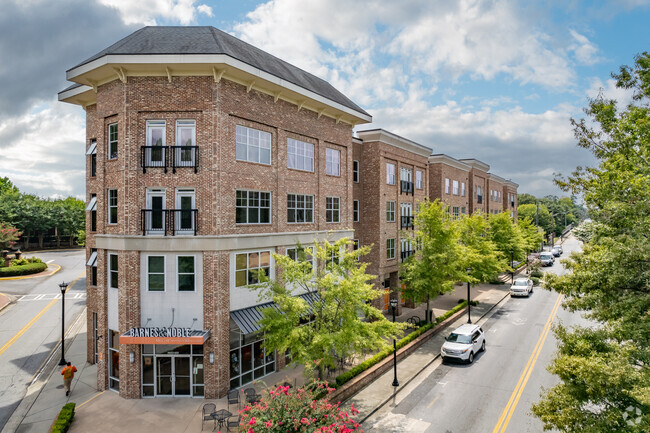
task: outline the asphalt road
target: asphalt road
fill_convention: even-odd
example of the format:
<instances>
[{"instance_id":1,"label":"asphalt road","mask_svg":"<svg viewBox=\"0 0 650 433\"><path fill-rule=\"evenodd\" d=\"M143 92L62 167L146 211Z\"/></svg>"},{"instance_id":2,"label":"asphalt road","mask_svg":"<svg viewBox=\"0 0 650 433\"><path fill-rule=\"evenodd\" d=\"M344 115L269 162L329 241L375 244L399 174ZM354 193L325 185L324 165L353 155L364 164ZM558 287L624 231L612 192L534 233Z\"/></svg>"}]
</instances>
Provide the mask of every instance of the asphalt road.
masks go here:
<instances>
[{"instance_id":1,"label":"asphalt road","mask_svg":"<svg viewBox=\"0 0 650 433\"><path fill-rule=\"evenodd\" d=\"M36 256L52 265L58 265L62 268L51 276L9 280L0 280L0 292L15 297L17 301L0 312L0 431L27 392L27 388L45 361L51 356L60 356L60 352L53 352L60 347L61 329L61 305L59 284L63 281L73 285L67 289L65 307L65 327L66 331L83 310L86 304L85 257L85 250L65 250L45 252L25 253L25 257ZM79 364L86 360L69 360Z\"/></svg>"},{"instance_id":2,"label":"asphalt road","mask_svg":"<svg viewBox=\"0 0 650 433\"><path fill-rule=\"evenodd\" d=\"M529 298L511 298L488 319L480 323L486 333L487 351L478 355L472 365L458 364L443 364L437 360L415 380L399 393L393 402L386 405L364 422L364 430L369 433L389 432L430 433L456 433L475 432L511 433L543 432L542 423L530 413L531 405L538 400L543 389L552 387L558 381L545 368L551 361L557 346L549 320L553 316L553 324L560 320L566 325L588 323L579 314L566 311L559 306L559 294L537 287ZM569 252L580 248L579 242L572 238L565 242L563 257L567 257ZM554 266L545 268L546 272L565 273L562 264L556 259Z\"/></svg>"}]
</instances>

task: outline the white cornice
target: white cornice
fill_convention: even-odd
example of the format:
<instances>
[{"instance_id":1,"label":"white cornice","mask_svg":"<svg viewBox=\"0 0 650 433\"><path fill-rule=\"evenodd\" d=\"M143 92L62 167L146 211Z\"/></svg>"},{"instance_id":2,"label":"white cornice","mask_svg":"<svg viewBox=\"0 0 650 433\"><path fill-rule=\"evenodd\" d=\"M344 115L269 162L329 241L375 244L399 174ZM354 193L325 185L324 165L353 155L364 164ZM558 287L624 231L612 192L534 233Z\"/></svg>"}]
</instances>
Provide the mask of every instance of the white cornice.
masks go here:
<instances>
[{"instance_id":1,"label":"white cornice","mask_svg":"<svg viewBox=\"0 0 650 433\"><path fill-rule=\"evenodd\" d=\"M211 236L177 236L171 237L127 235L109 235L105 234L95 235L96 248L119 251L225 251L248 250L259 248L269 248L279 246L287 246L313 243L315 239L320 242L325 240L335 241L345 237L354 239L354 230L347 230L316 231L302 232L289 232L254 234L242 234Z\"/></svg>"},{"instance_id":2,"label":"white cornice","mask_svg":"<svg viewBox=\"0 0 650 433\"><path fill-rule=\"evenodd\" d=\"M460 159L460 161L465 163L473 167L474 168L487 172L489 171L490 167L489 165L483 162L476 159L473 159L469 158L467 159Z\"/></svg>"},{"instance_id":3,"label":"white cornice","mask_svg":"<svg viewBox=\"0 0 650 433\"><path fill-rule=\"evenodd\" d=\"M501 183L501 184L505 184L506 182L507 181L503 178L499 176L492 173L489 173L488 176L489 180Z\"/></svg>"},{"instance_id":4,"label":"white cornice","mask_svg":"<svg viewBox=\"0 0 650 433\"><path fill-rule=\"evenodd\" d=\"M422 156L427 157L431 154L432 149L382 129L372 129L374 130L357 131L357 134L361 140L370 142L371 141L378 141Z\"/></svg>"},{"instance_id":5,"label":"white cornice","mask_svg":"<svg viewBox=\"0 0 650 433\"><path fill-rule=\"evenodd\" d=\"M515 189L517 189L519 185L519 184L516 183L510 180L506 180L505 183L506 185Z\"/></svg>"},{"instance_id":6,"label":"white cornice","mask_svg":"<svg viewBox=\"0 0 650 433\"><path fill-rule=\"evenodd\" d=\"M430 155L427 161L431 164L438 163L448 165L468 172L471 170L472 166L469 165L447 155L443 154Z\"/></svg>"},{"instance_id":7,"label":"white cornice","mask_svg":"<svg viewBox=\"0 0 650 433\"><path fill-rule=\"evenodd\" d=\"M372 122L372 117L290 82L224 54L212 54L204 55L198 54L152 55L106 55L87 63L66 71L67 80L86 85L93 85L91 81L99 85L119 79L120 75L115 72L115 68L122 71L124 81L128 80L128 76L216 76L215 71L219 71L219 76L251 87L278 98L297 104L306 97L311 100L311 104L303 104L305 108L354 125ZM279 93L283 88L301 98L295 98ZM323 105L328 107L327 111L322 111Z\"/></svg>"}]
</instances>

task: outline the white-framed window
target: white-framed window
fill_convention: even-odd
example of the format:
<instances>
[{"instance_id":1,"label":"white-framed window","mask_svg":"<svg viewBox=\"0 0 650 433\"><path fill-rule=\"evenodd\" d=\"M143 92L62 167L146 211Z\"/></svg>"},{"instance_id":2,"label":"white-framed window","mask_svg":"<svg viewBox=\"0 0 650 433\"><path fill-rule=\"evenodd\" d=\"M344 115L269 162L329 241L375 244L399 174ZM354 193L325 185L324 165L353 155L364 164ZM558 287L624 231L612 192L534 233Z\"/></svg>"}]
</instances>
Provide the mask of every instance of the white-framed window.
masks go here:
<instances>
[{"instance_id":1,"label":"white-framed window","mask_svg":"<svg viewBox=\"0 0 650 433\"><path fill-rule=\"evenodd\" d=\"M195 255L187 256L179 255L177 258L177 283L178 291L195 291Z\"/></svg>"},{"instance_id":2,"label":"white-framed window","mask_svg":"<svg viewBox=\"0 0 650 433\"><path fill-rule=\"evenodd\" d=\"M360 247L360 243L359 239L354 239L352 240L353 244L353 251L355 251L359 249Z\"/></svg>"},{"instance_id":3,"label":"white-framed window","mask_svg":"<svg viewBox=\"0 0 650 433\"><path fill-rule=\"evenodd\" d=\"M291 138L287 138L287 168L312 172L314 171L314 145L311 143L305 142Z\"/></svg>"},{"instance_id":4,"label":"white-framed window","mask_svg":"<svg viewBox=\"0 0 650 433\"><path fill-rule=\"evenodd\" d=\"M326 148L326 174L336 176L340 176L340 151L335 149L330 148Z\"/></svg>"},{"instance_id":5,"label":"white-framed window","mask_svg":"<svg viewBox=\"0 0 650 433\"><path fill-rule=\"evenodd\" d=\"M476 192L478 197L482 197L483 193L482 192L482 188L481 186L477 186L476 188Z\"/></svg>"},{"instance_id":6,"label":"white-framed window","mask_svg":"<svg viewBox=\"0 0 650 433\"><path fill-rule=\"evenodd\" d=\"M147 256L147 291L165 291L165 256L152 256Z\"/></svg>"},{"instance_id":7,"label":"white-framed window","mask_svg":"<svg viewBox=\"0 0 650 433\"><path fill-rule=\"evenodd\" d=\"M91 178L96 176L97 162L97 140L94 138L90 140L90 145L86 153L86 155L90 155L90 174Z\"/></svg>"},{"instance_id":8,"label":"white-framed window","mask_svg":"<svg viewBox=\"0 0 650 433\"><path fill-rule=\"evenodd\" d=\"M118 289L118 279L119 275L118 270L118 254L108 254L108 287Z\"/></svg>"},{"instance_id":9,"label":"white-framed window","mask_svg":"<svg viewBox=\"0 0 650 433\"><path fill-rule=\"evenodd\" d=\"M359 161L355 160L353 162L353 182L358 183L359 181Z\"/></svg>"},{"instance_id":10,"label":"white-framed window","mask_svg":"<svg viewBox=\"0 0 650 433\"><path fill-rule=\"evenodd\" d=\"M166 194L165 189L159 188L148 188L146 191L146 207L147 211L144 215L145 219L145 226L148 234L164 234L166 227L165 208L166 210Z\"/></svg>"},{"instance_id":11,"label":"white-framed window","mask_svg":"<svg viewBox=\"0 0 650 433\"><path fill-rule=\"evenodd\" d=\"M301 247L300 251L297 247L286 248L286 255L296 262L306 262L310 263L311 267L309 271L311 272L314 268L315 259L313 253L313 247Z\"/></svg>"},{"instance_id":12,"label":"white-framed window","mask_svg":"<svg viewBox=\"0 0 650 433\"><path fill-rule=\"evenodd\" d=\"M453 180L452 186L453 188L453 195L459 195L459 183L457 180Z\"/></svg>"},{"instance_id":13,"label":"white-framed window","mask_svg":"<svg viewBox=\"0 0 650 433\"><path fill-rule=\"evenodd\" d=\"M117 196L117 189L108 189L108 224L113 224L113 225L118 223L118 212L117 205L118 207Z\"/></svg>"},{"instance_id":14,"label":"white-framed window","mask_svg":"<svg viewBox=\"0 0 650 433\"><path fill-rule=\"evenodd\" d=\"M387 239L386 248L386 257L388 260L396 258L395 257L395 239L393 238L389 238L391 239Z\"/></svg>"},{"instance_id":15,"label":"white-framed window","mask_svg":"<svg viewBox=\"0 0 650 433\"><path fill-rule=\"evenodd\" d=\"M146 120L146 146L165 146L166 142L166 124L165 120Z\"/></svg>"},{"instance_id":16,"label":"white-framed window","mask_svg":"<svg viewBox=\"0 0 650 433\"><path fill-rule=\"evenodd\" d=\"M195 190L192 188L180 188L176 190L176 210L174 218L176 231L185 231L189 232L195 230L195 218L197 209L195 202Z\"/></svg>"},{"instance_id":17,"label":"white-framed window","mask_svg":"<svg viewBox=\"0 0 650 433\"><path fill-rule=\"evenodd\" d=\"M454 206L453 209L453 217L454 219L458 219L460 214L460 210L458 206Z\"/></svg>"},{"instance_id":18,"label":"white-framed window","mask_svg":"<svg viewBox=\"0 0 650 433\"><path fill-rule=\"evenodd\" d=\"M236 190L236 224L267 224L271 222L271 193L260 191Z\"/></svg>"},{"instance_id":19,"label":"white-framed window","mask_svg":"<svg viewBox=\"0 0 650 433\"><path fill-rule=\"evenodd\" d=\"M118 123L112 123L108 125L108 159L116 159L118 156Z\"/></svg>"},{"instance_id":20,"label":"white-framed window","mask_svg":"<svg viewBox=\"0 0 650 433\"><path fill-rule=\"evenodd\" d=\"M353 200L353 220L354 222L358 222L359 220L359 200Z\"/></svg>"},{"instance_id":21,"label":"white-framed window","mask_svg":"<svg viewBox=\"0 0 650 433\"><path fill-rule=\"evenodd\" d=\"M386 204L386 221L389 222L395 222L395 201L387 201Z\"/></svg>"},{"instance_id":22,"label":"white-framed window","mask_svg":"<svg viewBox=\"0 0 650 433\"><path fill-rule=\"evenodd\" d=\"M326 197L326 223L336 223L340 222L340 197Z\"/></svg>"},{"instance_id":23,"label":"white-framed window","mask_svg":"<svg viewBox=\"0 0 650 433\"><path fill-rule=\"evenodd\" d=\"M195 166L195 157L196 153L194 148L196 145L196 120L176 120L176 147L174 150L174 161L176 166L189 167Z\"/></svg>"},{"instance_id":24,"label":"white-framed window","mask_svg":"<svg viewBox=\"0 0 650 433\"><path fill-rule=\"evenodd\" d=\"M446 178L445 179L445 192L446 194L450 194L450 179Z\"/></svg>"},{"instance_id":25,"label":"white-framed window","mask_svg":"<svg viewBox=\"0 0 650 433\"><path fill-rule=\"evenodd\" d=\"M400 179L401 181L405 181L412 182L412 170L409 168L400 167Z\"/></svg>"},{"instance_id":26,"label":"white-framed window","mask_svg":"<svg viewBox=\"0 0 650 433\"><path fill-rule=\"evenodd\" d=\"M461 207L461 214L464 214L462 215L466 214L466 209L465 207Z\"/></svg>"},{"instance_id":27,"label":"white-framed window","mask_svg":"<svg viewBox=\"0 0 650 433\"><path fill-rule=\"evenodd\" d=\"M401 240L400 238L400 252L408 252L412 251L412 247L410 239L406 238L402 238Z\"/></svg>"},{"instance_id":28,"label":"white-framed window","mask_svg":"<svg viewBox=\"0 0 650 433\"><path fill-rule=\"evenodd\" d=\"M461 182L461 196L463 196L463 198L466 194L466 186L465 182Z\"/></svg>"},{"instance_id":29,"label":"white-framed window","mask_svg":"<svg viewBox=\"0 0 650 433\"><path fill-rule=\"evenodd\" d=\"M292 194L287 194L287 223L313 223L314 197L313 195Z\"/></svg>"},{"instance_id":30,"label":"white-framed window","mask_svg":"<svg viewBox=\"0 0 650 433\"><path fill-rule=\"evenodd\" d=\"M396 181L395 176L395 165L391 163L386 163L386 180L387 184L391 185L395 185Z\"/></svg>"},{"instance_id":31,"label":"white-framed window","mask_svg":"<svg viewBox=\"0 0 650 433\"><path fill-rule=\"evenodd\" d=\"M237 253L235 256L235 287L241 287L259 283L259 272L264 271L265 275L270 277L271 261L271 251L265 250L267 251L257 251Z\"/></svg>"},{"instance_id":32,"label":"white-framed window","mask_svg":"<svg viewBox=\"0 0 650 433\"><path fill-rule=\"evenodd\" d=\"M271 134L267 132L239 125L236 125L236 159L240 161L245 161L271 165Z\"/></svg>"},{"instance_id":33,"label":"white-framed window","mask_svg":"<svg viewBox=\"0 0 650 433\"><path fill-rule=\"evenodd\" d=\"M416 170L416 189L423 189L423 172L419 170Z\"/></svg>"}]
</instances>

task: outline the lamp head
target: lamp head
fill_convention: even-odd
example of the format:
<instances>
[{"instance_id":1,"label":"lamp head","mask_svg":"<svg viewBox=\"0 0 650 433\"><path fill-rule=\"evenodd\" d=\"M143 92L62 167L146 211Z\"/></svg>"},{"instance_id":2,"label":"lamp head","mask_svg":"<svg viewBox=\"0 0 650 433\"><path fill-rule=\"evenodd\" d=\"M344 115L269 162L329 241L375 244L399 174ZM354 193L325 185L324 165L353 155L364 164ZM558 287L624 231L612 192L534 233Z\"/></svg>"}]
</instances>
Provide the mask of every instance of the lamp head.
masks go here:
<instances>
[{"instance_id":1,"label":"lamp head","mask_svg":"<svg viewBox=\"0 0 650 433\"><path fill-rule=\"evenodd\" d=\"M467 270L466 271L468 275L471 275L472 269L473 268L469 267L465 269Z\"/></svg>"},{"instance_id":2,"label":"lamp head","mask_svg":"<svg viewBox=\"0 0 650 433\"><path fill-rule=\"evenodd\" d=\"M62 293L64 293L66 290L68 286L68 283L62 282L63 283L59 284L59 287Z\"/></svg>"},{"instance_id":3,"label":"lamp head","mask_svg":"<svg viewBox=\"0 0 650 433\"><path fill-rule=\"evenodd\" d=\"M392 308L396 308L398 303L397 299L390 299L390 305Z\"/></svg>"}]
</instances>

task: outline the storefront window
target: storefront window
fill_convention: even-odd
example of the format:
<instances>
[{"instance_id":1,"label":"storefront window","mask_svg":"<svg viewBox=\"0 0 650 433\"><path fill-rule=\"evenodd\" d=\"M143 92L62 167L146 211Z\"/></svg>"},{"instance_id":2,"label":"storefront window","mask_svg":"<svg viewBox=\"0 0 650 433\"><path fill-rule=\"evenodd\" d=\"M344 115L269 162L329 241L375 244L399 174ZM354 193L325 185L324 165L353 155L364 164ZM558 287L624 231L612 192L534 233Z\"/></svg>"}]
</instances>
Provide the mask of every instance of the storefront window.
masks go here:
<instances>
[{"instance_id":1,"label":"storefront window","mask_svg":"<svg viewBox=\"0 0 650 433\"><path fill-rule=\"evenodd\" d=\"M263 334L251 334L243 335L235 323L231 320L230 345L231 349L230 354L230 385L231 389L237 388L269 374L275 372L275 353L273 352L266 354L263 345Z\"/></svg>"},{"instance_id":2,"label":"storefront window","mask_svg":"<svg viewBox=\"0 0 650 433\"><path fill-rule=\"evenodd\" d=\"M203 345L142 345L142 397L181 396L204 397L204 378Z\"/></svg>"},{"instance_id":3,"label":"storefront window","mask_svg":"<svg viewBox=\"0 0 650 433\"><path fill-rule=\"evenodd\" d=\"M109 330L109 388L115 390L119 390L119 333L113 330Z\"/></svg>"}]
</instances>

